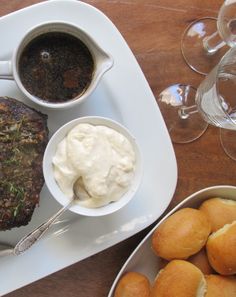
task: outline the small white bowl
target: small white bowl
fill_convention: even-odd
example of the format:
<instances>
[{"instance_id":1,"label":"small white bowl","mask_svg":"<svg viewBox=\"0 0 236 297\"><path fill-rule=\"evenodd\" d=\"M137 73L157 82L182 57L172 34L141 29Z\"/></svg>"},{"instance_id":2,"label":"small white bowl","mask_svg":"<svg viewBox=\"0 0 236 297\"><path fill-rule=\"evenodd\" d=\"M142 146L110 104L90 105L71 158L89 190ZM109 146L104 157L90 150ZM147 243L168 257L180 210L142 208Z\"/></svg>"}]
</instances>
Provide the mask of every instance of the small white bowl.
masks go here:
<instances>
[{"instance_id":1,"label":"small white bowl","mask_svg":"<svg viewBox=\"0 0 236 297\"><path fill-rule=\"evenodd\" d=\"M58 185L54 177L52 160L55 153L58 145L62 140L68 133L72 128L81 123L86 123L94 125L102 125L113 129L122 134L129 140L133 147L136 155L136 161L135 168L134 177L130 186L128 190L118 201L112 202L107 205L97 208L87 208L75 203L70 209L71 211L81 215L90 216L101 216L110 214L120 209L126 205L134 196L140 184L142 176L142 168L140 151L137 144L135 139L125 127L118 123L110 119L102 117L89 116L85 117L78 118L69 122L63 126L58 130L55 133L51 138L47 146L44 154L43 163L43 171L46 184L49 190L52 195L60 204L64 206L68 203L69 199L61 190Z\"/></svg>"}]
</instances>

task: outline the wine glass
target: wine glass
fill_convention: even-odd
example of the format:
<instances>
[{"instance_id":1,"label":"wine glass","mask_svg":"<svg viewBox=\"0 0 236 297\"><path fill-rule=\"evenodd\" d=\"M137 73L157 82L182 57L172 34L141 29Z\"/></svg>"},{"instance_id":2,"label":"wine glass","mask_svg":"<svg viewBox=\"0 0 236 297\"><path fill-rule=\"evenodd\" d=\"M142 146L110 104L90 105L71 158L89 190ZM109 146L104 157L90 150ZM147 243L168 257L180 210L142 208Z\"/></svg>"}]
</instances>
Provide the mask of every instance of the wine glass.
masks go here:
<instances>
[{"instance_id":1,"label":"wine glass","mask_svg":"<svg viewBox=\"0 0 236 297\"><path fill-rule=\"evenodd\" d=\"M207 17L199 19L188 26L184 32L181 41L181 51L185 61L190 68L199 73L205 75L216 65L224 54L228 49L228 46L232 47L236 45L236 0L226 0L220 8L217 19L212 17Z\"/></svg>"},{"instance_id":2,"label":"wine glass","mask_svg":"<svg viewBox=\"0 0 236 297\"><path fill-rule=\"evenodd\" d=\"M165 119L169 132L174 141L177 134L177 140L181 139L181 143L189 142L197 138L195 132L199 130L199 124L196 118L196 114L203 122L208 123L221 128L220 133L221 143L225 153L233 159L236 160L236 47L233 47L224 55L220 61L205 78L199 86L195 95L191 93L191 86L175 85L174 86L171 94L165 91L161 93L158 99L158 103ZM199 136L203 134L205 130L203 130ZM171 86L167 89L170 90ZM192 99L188 101L190 97Z\"/></svg>"},{"instance_id":3,"label":"wine glass","mask_svg":"<svg viewBox=\"0 0 236 297\"><path fill-rule=\"evenodd\" d=\"M165 120L166 125L168 129L172 142L177 143L189 143L197 139L207 130L208 124L201 116L198 111L195 105L196 92L195 88L189 85L179 84L175 84L162 91L158 98L158 104L161 112Z\"/></svg>"}]
</instances>

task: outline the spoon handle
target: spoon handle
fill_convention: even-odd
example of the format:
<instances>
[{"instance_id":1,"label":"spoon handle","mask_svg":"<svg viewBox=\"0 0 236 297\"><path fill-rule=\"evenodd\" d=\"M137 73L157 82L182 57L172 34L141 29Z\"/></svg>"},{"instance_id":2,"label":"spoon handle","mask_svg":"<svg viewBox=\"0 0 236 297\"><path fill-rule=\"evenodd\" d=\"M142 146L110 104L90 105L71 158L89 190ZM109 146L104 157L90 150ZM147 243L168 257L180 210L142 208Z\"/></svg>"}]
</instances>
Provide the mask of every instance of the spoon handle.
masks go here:
<instances>
[{"instance_id":1,"label":"spoon handle","mask_svg":"<svg viewBox=\"0 0 236 297\"><path fill-rule=\"evenodd\" d=\"M22 238L16 245L13 252L15 255L19 255L26 251L28 249L42 237L43 235L50 227L55 221L58 218L70 207L73 201L73 198L69 203L60 209L59 211L46 221L37 227L31 232Z\"/></svg>"}]
</instances>

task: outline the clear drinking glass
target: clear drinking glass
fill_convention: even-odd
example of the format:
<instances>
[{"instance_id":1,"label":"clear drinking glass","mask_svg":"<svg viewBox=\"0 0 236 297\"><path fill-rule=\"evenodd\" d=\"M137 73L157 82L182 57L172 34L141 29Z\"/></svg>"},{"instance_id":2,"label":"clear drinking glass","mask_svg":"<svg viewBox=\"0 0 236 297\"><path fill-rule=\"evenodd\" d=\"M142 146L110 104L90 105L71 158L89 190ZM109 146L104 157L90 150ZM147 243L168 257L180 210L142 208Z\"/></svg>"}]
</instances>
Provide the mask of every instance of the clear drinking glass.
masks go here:
<instances>
[{"instance_id":1,"label":"clear drinking glass","mask_svg":"<svg viewBox=\"0 0 236 297\"><path fill-rule=\"evenodd\" d=\"M205 121L216 126L221 128L220 133L221 143L223 148L227 155L236 161L236 46L228 51L210 73L206 76L205 80L201 83L197 90L196 97L196 106L200 114L201 114Z\"/></svg>"},{"instance_id":2,"label":"clear drinking glass","mask_svg":"<svg viewBox=\"0 0 236 297\"><path fill-rule=\"evenodd\" d=\"M195 71L201 74L206 75L219 61L224 54L228 50L228 46L232 47L236 45L236 0L226 0L220 8L217 19L212 17L208 17L199 19L188 26L184 32L181 41L181 52L188 66Z\"/></svg>"},{"instance_id":3,"label":"clear drinking glass","mask_svg":"<svg viewBox=\"0 0 236 297\"><path fill-rule=\"evenodd\" d=\"M220 133L221 143L223 148L227 155L236 161L236 47L229 50L222 58L219 62L205 78L199 86L195 94L190 90L191 86L176 85L172 86L172 92L163 91L158 98L158 103L165 119L171 137L174 142L183 143L187 143L194 140L202 135L206 129L208 123L221 128ZM201 125L205 122L205 128ZM170 86L167 90L171 90Z\"/></svg>"}]
</instances>

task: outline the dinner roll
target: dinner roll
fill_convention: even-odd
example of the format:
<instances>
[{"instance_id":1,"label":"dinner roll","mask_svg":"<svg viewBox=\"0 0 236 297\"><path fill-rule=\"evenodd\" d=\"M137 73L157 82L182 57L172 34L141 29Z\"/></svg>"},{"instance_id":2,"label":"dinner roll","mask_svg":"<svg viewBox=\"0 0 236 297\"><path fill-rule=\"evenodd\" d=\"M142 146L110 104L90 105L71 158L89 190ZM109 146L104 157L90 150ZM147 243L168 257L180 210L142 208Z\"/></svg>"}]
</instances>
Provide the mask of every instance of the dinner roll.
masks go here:
<instances>
[{"instance_id":1,"label":"dinner roll","mask_svg":"<svg viewBox=\"0 0 236 297\"><path fill-rule=\"evenodd\" d=\"M231 275L236 273L236 220L232 223L226 225L220 229L209 236L206 246L208 258L210 263L214 270L223 275Z\"/></svg>"},{"instance_id":2,"label":"dinner roll","mask_svg":"<svg viewBox=\"0 0 236 297\"><path fill-rule=\"evenodd\" d=\"M214 273L214 271L209 262L205 248L202 248L199 252L195 254L188 258L188 261L195 265L197 267L201 270L203 274L210 274Z\"/></svg>"},{"instance_id":3,"label":"dinner roll","mask_svg":"<svg viewBox=\"0 0 236 297\"><path fill-rule=\"evenodd\" d=\"M212 275L207 275L205 277L207 284L207 291L205 297L235 297L236 295L236 277L234 276L230 276Z\"/></svg>"},{"instance_id":4,"label":"dinner roll","mask_svg":"<svg viewBox=\"0 0 236 297\"><path fill-rule=\"evenodd\" d=\"M160 271L156 278L152 289L151 290L151 297L203 297L205 293L206 289L206 282L203 274L197 267L190 263L184 260L173 260L168 263L164 269Z\"/></svg>"},{"instance_id":5,"label":"dinner roll","mask_svg":"<svg viewBox=\"0 0 236 297\"><path fill-rule=\"evenodd\" d=\"M127 272L122 276L117 285L115 290L114 297L149 297L150 295L150 283L147 277L139 273L135 272Z\"/></svg>"},{"instance_id":6,"label":"dinner roll","mask_svg":"<svg viewBox=\"0 0 236 297\"><path fill-rule=\"evenodd\" d=\"M152 236L152 247L155 253L159 256L163 258L168 260L177 259L185 259L194 254L198 252L205 244L210 232L210 224L207 218L203 212L199 210L191 208L183 208L173 214L164 221L161 225L157 227Z\"/></svg>"},{"instance_id":7,"label":"dinner roll","mask_svg":"<svg viewBox=\"0 0 236 297\"><path fill-rule=\"evenodd\" d=\"M213 233L222 227L226 224L229 224L236 220L236 201L232 200L225 199L219 198L212 198L207 200L202 203L199 209L203 211L207 216L211 224L212 229Z\"/></svg>"}]
</instances>

